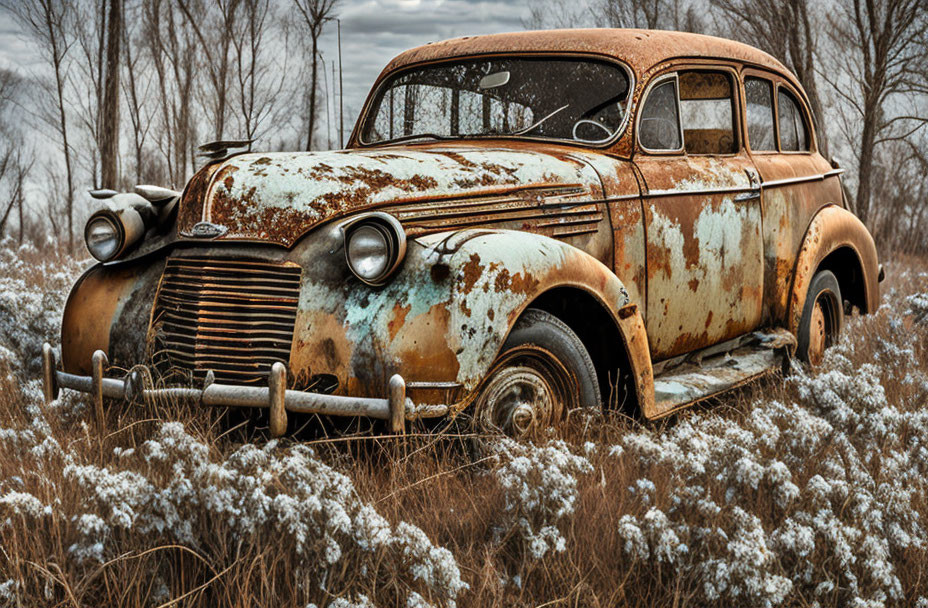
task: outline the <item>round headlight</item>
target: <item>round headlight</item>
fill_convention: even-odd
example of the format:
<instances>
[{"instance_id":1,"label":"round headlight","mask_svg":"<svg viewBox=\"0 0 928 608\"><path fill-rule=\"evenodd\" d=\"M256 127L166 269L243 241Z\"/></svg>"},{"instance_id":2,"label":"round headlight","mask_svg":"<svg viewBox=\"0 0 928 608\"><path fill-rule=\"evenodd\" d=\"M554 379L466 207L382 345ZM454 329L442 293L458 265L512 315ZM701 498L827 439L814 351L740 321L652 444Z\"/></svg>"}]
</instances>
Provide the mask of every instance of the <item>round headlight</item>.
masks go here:
<instances>
[{"instance_id":1,"label":"round headlight","mask_svg":"<svg viewBox=\"0 0 928 608\"><path fill-rule=\"evenodd\" d=\"M390 245L388 237L379 226L371 225L362 225L353 230L349 236L347 246L348 261L353 272L363 280L374 281L383 274L388 267L390 260Z\"/></svg>"},{"instance_id":2,"label":"round headlight","mask_svg":"<svg viewBox=\"0 0 928 608\"><path fill-rule=\"evenodd\" d=\"M92 217L88 222L85 229L85 239L87 248L93 257L102 262L110 261L118 254L121 247L121 231L112 217L103 214Z\"/></svg>"},{"instance_id":3,"label":"round headlight","mask_svg":"<svg viewBox=\"0 0 928 608\"><path fill-rule=\"evenodd\" d=\"M87 248L93 257L102 262L107 262L117 258L144 237L145 229L144 221L138 211L132 207L113 210L101 210L91 216L86 225L84 235Z\"/></svg>"},{"instance_id":4,"label":"round headlight","mask_svg":"<svg viewBox=\"0 0 928 608\"><path fill-rule=\"evenodd\" d=\"M399 265L405 254L406 244L405 233L401 224L392 216L379 212L374 212L353 220L342 228L345 232L345 251L349 268L360 280L371 285L381 285Z\"/></svg>"}]
</instances>

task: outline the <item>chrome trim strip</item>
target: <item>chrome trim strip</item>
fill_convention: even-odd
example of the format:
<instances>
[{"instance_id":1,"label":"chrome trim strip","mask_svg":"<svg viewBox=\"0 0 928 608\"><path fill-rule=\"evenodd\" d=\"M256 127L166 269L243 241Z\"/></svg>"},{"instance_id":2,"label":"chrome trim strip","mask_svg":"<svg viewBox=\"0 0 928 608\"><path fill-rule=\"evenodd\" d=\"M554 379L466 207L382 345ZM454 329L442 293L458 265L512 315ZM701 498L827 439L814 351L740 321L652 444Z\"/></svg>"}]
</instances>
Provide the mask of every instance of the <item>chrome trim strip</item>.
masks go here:
<instances>
[{"instance_id":1,"label":"chrome trim strip","mask_svg":"<svg viewBox=\"0 0 928 608\"><path fill-rule=\"evenodd\" d=\"M776 180L766 181L762 182L761 187L764 188L771 187L823 180L829 177L837 176L843 173L844 169L834 169L823 174L819 174Z\"/></svg>"},{"instance_id":2,"label":"chrome trim strip","mask_svg":"<svg viewBox=\"0 0 928 608\"><path fill-rule=\"evenodd\" d=\"M406 387L410 389L454 389L461 388L463 385L457 382L436 382L420 381L414 382L407 382Z\"/></svg>"},{"instance_id":3,"label":"chrome trim strip","mask_svg":"<svg viewBox=\"0 0 928 608\"><path fill-rule=\"evenodd\" d=\"M645 198L653 198L669 196L684 196L714 194L721 194L749 192L758 188L747 186L738 186L736 187L730 187L711 189L677 190L660 190L652 192L648 192L641 194Z\"/></svg>"}]
</instances>

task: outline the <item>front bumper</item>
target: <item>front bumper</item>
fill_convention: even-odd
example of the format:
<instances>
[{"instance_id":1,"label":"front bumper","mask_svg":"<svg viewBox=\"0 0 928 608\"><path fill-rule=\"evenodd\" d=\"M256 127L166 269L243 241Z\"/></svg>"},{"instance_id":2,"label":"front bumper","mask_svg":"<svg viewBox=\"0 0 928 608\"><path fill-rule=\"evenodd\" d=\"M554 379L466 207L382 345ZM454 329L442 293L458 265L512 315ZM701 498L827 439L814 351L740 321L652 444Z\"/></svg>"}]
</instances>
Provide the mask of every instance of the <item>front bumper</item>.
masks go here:
<instances>
[{"instance_id":1,"label":"front bumper","mask_svg":"<svg viewBox=\"0 0 928 608\"><path fill-rule=\"evenodd\" d=\"M283 436L287 427L287 412L311 413L335 416L362 416L389 421L391 433L398 434L404 433L406 413L415 409L407 398L405 381L398 373L389 379L387 398L365 398L322 394L286 389L286 366L279 362L272 364L267 387L234 386L215 383L208 377L202 388L144 388L144 378L137 368L121 378L106 378L107 356L102 350L95 351L92 357L91 376L74 375L59 370L55 351L47 342L43 346L43 376L45 401L50 402L57 398L60 388L67 388L92 395L97 418L102 429L104 398L144 401L162 398L198 403L205 406L254 408L269 408L270 430L273 437Z\"/></svg>"}]
</instances>

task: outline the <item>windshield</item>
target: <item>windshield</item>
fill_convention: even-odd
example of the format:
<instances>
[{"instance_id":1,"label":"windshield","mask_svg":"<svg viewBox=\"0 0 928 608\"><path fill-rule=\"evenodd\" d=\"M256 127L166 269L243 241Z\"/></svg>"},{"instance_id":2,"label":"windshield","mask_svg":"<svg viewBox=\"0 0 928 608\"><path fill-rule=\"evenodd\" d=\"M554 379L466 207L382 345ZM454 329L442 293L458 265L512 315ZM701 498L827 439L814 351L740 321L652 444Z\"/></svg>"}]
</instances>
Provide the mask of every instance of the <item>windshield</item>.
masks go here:
<instances>
[{"instance_id":1,"label":"windshield","mask_svg":"<svg viewBox=\"0 0 928 608\"><path fill-rule=\"evenodd\" d=\"M440 139L511 136L568 140L590 143L604 143L612 138L624 122L630 81L626 71L616 64L587 59L547 58L498 58L448 62L403 72L385 82L374 97L361 130L361 140L367 144L423 138Z\"/></svg>"}]
</instances>

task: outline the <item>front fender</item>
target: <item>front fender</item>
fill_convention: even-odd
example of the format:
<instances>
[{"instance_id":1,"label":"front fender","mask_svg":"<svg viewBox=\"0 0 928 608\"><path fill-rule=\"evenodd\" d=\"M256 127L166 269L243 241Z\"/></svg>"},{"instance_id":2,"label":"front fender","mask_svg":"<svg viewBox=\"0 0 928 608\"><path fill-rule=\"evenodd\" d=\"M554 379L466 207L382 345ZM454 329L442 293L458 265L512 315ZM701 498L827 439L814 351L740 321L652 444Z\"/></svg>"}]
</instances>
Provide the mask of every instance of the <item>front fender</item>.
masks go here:
<instances>
[{"instance_id":1,"label":"front fender","mask_svg":"<svg viewBox=\"0 0 928 608\"><path fill-rule=\"evenodd\" d=\"M328 373L338 376L345 392L358 395L378 394L394 372L404 375L415 399L438 402L466 404L489 370L514 323L539 295L555 287L574 287L586 291L602 304L633 348L648 352L639 313L632 307L625 286L606 266L582 251L552 238L517 231L495 230L470 230L426 236L411 241L402 268L386 287L369 288L352 277L339 279L341 269L304 265L304 283L290 364L295 375ZM650 379L650 359L641 375L646 385ZM628 328L641 328L636 341L627 336ZM641 356L628 357L637 364Z\"/></svg>"},{"instance_id":2,"label":"front fender","mask_svg":"<svg viewBox=\"0 0 928 608\"><path fill-rule=\"evenodd\" d=\"M832 253L843 248L850 249L855 255L860 268L863 282L864 312L873 312L879 305L878 257L873 239L866 227L853 213L836 205L829 205L824 207L814 216L805 235L796 263L792 287L790 293L788 320L788 329L797 335L809 286L822 261Z\"/></svg>"}]
</instances>

